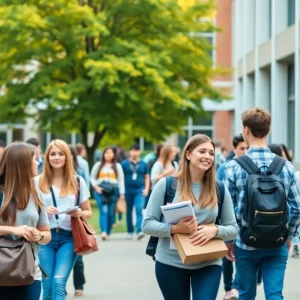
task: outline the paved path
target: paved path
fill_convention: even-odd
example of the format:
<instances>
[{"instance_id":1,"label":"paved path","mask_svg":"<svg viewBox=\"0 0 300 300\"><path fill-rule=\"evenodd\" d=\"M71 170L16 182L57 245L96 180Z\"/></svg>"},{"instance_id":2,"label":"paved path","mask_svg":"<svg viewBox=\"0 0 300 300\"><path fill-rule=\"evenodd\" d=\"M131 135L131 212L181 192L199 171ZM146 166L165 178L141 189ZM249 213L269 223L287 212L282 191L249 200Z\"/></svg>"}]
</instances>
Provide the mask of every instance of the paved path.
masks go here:
<instances>
[{"instance_id":1,"label":"paved path","mask_svg":"<svg viewBox=\"0 0 300 300\"><path fill-rule=\"evenodd\" d=\"M99 252L84 257L85 267L85 271L87 282L85 286L85 296L81 299L92 300L163 300L161 294L156 282L154 274L154 264L150 257L144 254L147 238L141 241L131 241L125 240L125 235L121 234L114 234L110 241L105 242L99 241ZM285 299L290 300L300 300L300 286L299 282L300 266L300 259L290 259L288 265L284 291ZM73 299L74 290L72 284L72 280L69 280L67 289L70 296L66 299ZM259 286L257 299L260 300L264 299L263 288ZM223 289L221 285L217 300L221 300L223 295Z\"/></svg>"}]
</instances>

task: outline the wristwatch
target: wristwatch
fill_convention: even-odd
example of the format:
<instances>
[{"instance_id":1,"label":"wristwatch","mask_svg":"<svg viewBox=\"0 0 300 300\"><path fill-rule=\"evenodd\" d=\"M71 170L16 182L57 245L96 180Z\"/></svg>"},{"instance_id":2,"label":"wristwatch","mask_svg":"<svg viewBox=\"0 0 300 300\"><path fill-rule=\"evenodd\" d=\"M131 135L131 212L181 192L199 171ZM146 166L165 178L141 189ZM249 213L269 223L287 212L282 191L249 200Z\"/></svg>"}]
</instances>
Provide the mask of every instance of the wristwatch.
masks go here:
<instances>
[{"instance_id":1,"label":"wristwatch","mask_svg":"<svg viewBox=\"0 0 300 300\"><path fill-rule=\"evenodd\" d=\"M44 235L41 231L40 233L40 237L39 241L42 241L44 239Z\"/></svg>"}]
</instances>

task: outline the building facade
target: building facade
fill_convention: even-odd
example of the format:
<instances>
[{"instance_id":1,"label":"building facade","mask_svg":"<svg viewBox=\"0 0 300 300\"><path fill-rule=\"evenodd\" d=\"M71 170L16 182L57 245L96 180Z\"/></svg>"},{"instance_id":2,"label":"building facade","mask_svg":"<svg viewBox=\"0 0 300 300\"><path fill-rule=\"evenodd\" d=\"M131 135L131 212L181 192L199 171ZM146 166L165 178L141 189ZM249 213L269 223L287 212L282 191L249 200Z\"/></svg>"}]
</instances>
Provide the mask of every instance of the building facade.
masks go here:
<instances>
[{"instance_id":1,"label":"building facade","mask_svg":"<svg viewBox=\"0 0 300 300\"><path fill-rule=\"evenodd\" d=\"M235 133L241 128L240 116L243 111L249 108L257 106L262 107L270 111L272 118L272 124L269 142L286 144L293 155L295 164L300 166L300 99L299 88L300 80L299 76L300 72L299 58L300 44L300 0L234 0L233 5L233 38L234 42L233 55L235 70L234 82L235 108Z\"/></svg>"}]
</instances>

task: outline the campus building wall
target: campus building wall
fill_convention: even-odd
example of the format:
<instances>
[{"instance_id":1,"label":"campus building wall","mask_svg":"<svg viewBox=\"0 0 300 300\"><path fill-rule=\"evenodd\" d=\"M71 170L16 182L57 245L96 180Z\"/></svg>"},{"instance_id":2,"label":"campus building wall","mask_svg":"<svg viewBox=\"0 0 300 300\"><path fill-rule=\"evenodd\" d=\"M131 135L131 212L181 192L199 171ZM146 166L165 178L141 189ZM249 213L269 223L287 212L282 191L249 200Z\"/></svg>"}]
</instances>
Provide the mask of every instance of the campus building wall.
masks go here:
<instances>
[{"instance_id":1,"label":"campus building wall","mask_svg":"<svg viewBox=\"0 0 300 300\"><path fill-rule=\"evenodd\" d=\"M240 116L243 111L254 106L260 106L271 112L272 118L272 125L269 141L273 143L285 143L294 155L294 163L300 166L300 96L299 92L300 78L299 52L300 30L300 0L255 0L251 1L243 0L234 0L233 5L233 20L235 27L233 34L234 45L233 54L235 73L234 77L235 125L236 134L241 126Z\"/></svg>"}]
</instances>

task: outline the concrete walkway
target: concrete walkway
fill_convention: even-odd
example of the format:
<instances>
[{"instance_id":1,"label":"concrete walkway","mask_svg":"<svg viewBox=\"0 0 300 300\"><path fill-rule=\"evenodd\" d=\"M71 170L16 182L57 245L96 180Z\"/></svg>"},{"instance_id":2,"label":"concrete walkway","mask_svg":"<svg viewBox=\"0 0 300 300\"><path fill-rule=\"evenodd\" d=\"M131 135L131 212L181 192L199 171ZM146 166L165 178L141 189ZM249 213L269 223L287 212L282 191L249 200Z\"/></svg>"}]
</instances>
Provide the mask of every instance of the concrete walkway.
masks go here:
<instances>
[{"instance_id":1,"label":"concrete walkway","mask_svg":"<svg viewBox=\"0 0 300 300\"><path fill-rule=\"evenodd\" d=\"M154 262L145 253L145 249L148 237L141 241L131 240L132 241L125 240L125 234L113 234L110 241L102 242L99 237L99 252L84 257L85 267L85 273L87 282L85 286L85 296L80 299L93 300L159 300L163 299L157 284L154 273ZM300 300L299 276L300 270L300 259L290 259L288 264L284 294L286 300ZM68 295L67 299L73 299L74 290L71 276L67 287ZM264 299L263 288L259 286L257 299L260 300ZM221 283L219 294L217 299L221 300L223 296L223 286Z\"/></svg>"}]
</instances>

